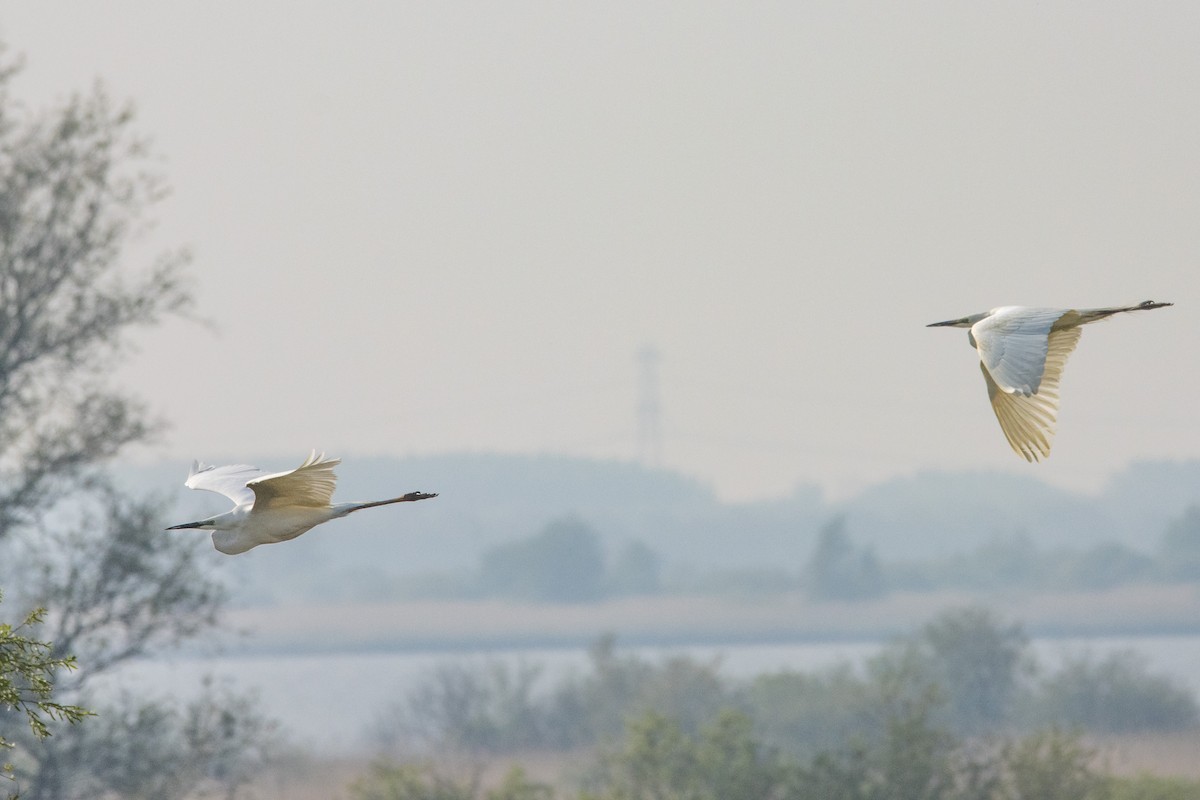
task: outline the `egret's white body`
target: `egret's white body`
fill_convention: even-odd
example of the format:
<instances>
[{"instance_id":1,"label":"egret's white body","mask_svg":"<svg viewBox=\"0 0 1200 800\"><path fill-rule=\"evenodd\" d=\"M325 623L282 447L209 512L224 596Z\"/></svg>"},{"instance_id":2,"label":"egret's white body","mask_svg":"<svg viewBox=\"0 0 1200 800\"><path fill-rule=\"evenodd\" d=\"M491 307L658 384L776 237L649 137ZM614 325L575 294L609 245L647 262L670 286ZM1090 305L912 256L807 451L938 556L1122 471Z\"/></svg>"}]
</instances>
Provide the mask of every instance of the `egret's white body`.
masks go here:
<instances>
[{"instance_id":1,"label":"egret's white body","mask_svg":"<svg viewBox=\"0 0 1200 800\"><path fill-rule=\"evenodd\" d=\"M195 461L185 485L189 488L215 492L230 498L236 506L229 511L205 520L173 526L167 529L211 529L214 546L220 552L233 555L245 552L259 545L286 541L297 537L315 526L365 508L432 498L437 494L415 492L391 499L371 502L330 504L337 481L333 469L341 459L327 459L314 451L297 469L272 474L248 465L211 466Z\"/></svg>"},{"instance_id":2,"label":"egret's white body","mask_svg":"<svg viewBox=\"0 0 1200 800\"><path fill-rule=\"evenodd\" d=\"M1059 401L1059 383L1066 360L1079 340L1082 325L1101 320L1118 313L1162 308L1173 304L1146 301L1133 306L1087 309L1059 309L1006 306L955 320L933 323L927 327L945 326L969 328L969 342L979 353L983 373L994 412L1009 443L1016 452L1032 462L1049 455L1054 435Z\"/></svg>"}]
</instances>

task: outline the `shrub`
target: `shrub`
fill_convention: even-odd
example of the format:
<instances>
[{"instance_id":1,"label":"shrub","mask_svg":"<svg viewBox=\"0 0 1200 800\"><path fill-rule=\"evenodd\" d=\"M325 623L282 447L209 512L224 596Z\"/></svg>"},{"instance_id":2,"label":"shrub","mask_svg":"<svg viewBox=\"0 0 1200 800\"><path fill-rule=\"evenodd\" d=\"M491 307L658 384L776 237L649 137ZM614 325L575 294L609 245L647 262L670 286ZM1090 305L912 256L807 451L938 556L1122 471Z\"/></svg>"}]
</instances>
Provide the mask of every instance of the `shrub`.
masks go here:
<instances>
[{"instance_id":1,"label":"shrub","mask_svg":"<svg viewBox=\"0 0 1200 800\"><path fill-rule=\"evenodd\" d=\"M1151 730L1178 730L1196 726L1200 718L1196 700L1190 691L1167 678L1150 674L1143 658L1130 650L1112 654L1098 661L1088 656L1077 657L1066 662L1061 669L1042 682L1031 699L1026 721L1033 726L1055 724L1078 727L1094 732L1122 733Z\"/></svg>"}]
</instances>

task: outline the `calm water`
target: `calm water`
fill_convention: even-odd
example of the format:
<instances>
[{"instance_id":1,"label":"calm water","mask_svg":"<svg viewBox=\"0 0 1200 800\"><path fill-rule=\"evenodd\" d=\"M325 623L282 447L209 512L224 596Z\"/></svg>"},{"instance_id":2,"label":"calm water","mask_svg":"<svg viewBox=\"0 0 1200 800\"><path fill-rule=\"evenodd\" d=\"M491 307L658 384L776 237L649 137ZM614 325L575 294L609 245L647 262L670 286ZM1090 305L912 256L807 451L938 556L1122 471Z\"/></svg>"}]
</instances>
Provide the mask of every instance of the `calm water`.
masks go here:
<instances>
[{"instance_id":1,"label":"calm water","mask_svg":"<svg viewBox=\"0 0 1200 800\"><path fill-rule=\"evenodd\" d=\"M514 666L524 663L541 666L545 683L553 684L558 677L587 668L588 658L585 649L534 649L484 652L390 653L205 658L144 661L126 666L118 677L120 685L134 687L140 692L189 699L199 693L201 679L207 674L240 690L253 691L266 714L278 720L291 742L325 754L348 754L368 746L365 729L387 705L401 699L437 665L449 662L482 664L498 660ZM880 642L624 648L620 651L655 660L681 654L700 659L718 659L725 677L741 678L784 669L807 671L844 664L859 665L883 646ZM1200 636L1034 639L1033 652L1042 667L1053 669L1065 658L1086 653L1099 657L1114 651L1133 650L1143 655L1153 673L1169 676L1200 695Z\"/></svg>"}]
</instances>

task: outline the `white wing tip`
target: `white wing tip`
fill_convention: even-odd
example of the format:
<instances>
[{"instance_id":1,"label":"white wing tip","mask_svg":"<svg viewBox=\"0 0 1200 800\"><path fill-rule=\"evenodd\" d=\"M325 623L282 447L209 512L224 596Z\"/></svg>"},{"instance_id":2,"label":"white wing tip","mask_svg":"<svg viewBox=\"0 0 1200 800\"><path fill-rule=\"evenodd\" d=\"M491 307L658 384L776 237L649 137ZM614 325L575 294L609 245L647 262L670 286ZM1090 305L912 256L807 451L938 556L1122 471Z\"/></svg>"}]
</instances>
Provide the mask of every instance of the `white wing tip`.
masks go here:
<instances>
[{"instance_id":1,"label":"white wing tip","mask_svg":"<svg viewBox=\"0 0 1200 800\"><path fill-rule=\"evenodd\" d=\"M341 463L341 458L326 458L325 452L312 449L309 455L301 465L299 469L319 464L337 465Z\"/></svg>"}]
</instances>

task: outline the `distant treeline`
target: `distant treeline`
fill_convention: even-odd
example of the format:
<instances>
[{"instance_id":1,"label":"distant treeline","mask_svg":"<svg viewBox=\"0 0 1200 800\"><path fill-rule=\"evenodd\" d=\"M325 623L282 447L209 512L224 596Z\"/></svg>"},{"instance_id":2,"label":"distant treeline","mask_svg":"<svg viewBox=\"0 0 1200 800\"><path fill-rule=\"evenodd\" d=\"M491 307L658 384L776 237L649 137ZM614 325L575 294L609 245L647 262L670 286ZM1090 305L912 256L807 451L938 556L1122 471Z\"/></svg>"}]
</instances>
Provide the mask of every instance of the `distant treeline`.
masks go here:
<instances>
[{"instance_id":1,"label":"distant treeline","mask_svg":"<svg viewBox=\"0 0 1200 800\"><path fill-rule=\"evenodd\" d=\"M895 590L923 591L953 589L984 591L1014 588L1092 591L1107 589L1126 584L1200 582L1200 507L1192 506L1160 532L1148 553L1114 542L1100 542L1084 548L1043 548L1025 534L997 535L967 551L919 561L879 561L871 548L855 546L842 518L835 519L822 529L815 549L804 570L801 583L813 599L855 600L877 597Z\"/></svg>"},{"instance_id":2,"label":"distant treeline","mask_svg":"<svg viewBox=\"0 0 1200 800\"><path fill-rule=\"evenodd\" d=\"M620 596L680 593L761 595L802 591L811 599L848 601L874 599L893 591L1040 589L1092 591L1128 584L1200 581L1200 507L1192 506L1156 536L1148 553L1113 542L1100 542L1085 548L1043 548L1023 534L998 535L967 551L916 561L884 560L870 547L857 544L845 517L836 516L821 528L811 549L795 552L793 561L761 567L696 570L668 569L665 558L643 541L629 541L612 553L606 552L606 537L597 528L576 516L553 520L531 535L486 549L476 569L390 580L348 580L340 582L345 599L382 601L422 598L505 598L524 602L587 603Z\"/></svg>"}]
</instances>

